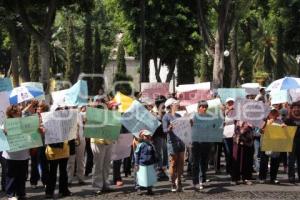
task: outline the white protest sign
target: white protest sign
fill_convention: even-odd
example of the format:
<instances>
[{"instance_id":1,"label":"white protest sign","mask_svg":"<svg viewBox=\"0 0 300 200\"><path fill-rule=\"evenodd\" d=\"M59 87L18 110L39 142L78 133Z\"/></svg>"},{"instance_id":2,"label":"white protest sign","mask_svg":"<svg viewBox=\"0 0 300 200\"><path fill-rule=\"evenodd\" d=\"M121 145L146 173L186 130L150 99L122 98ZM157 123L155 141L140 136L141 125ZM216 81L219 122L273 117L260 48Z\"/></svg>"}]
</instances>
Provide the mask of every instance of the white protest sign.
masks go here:
<instances>
[{"instance_id":1,"label":"white protest sign","mask_svg":"<svg viewBox=\"0 0 300 200\"><path fill-rule=\"evenodd\" d=\"M268 115L270 111L270 107L265 104L261 101L257 101L248 99L244 99L238 98L235 102L234 106L235 114L233 118L237 120L243 121L253 125L253 126L261 128L264 122L264 120Z\"/></svg>"},{"instance_id":2,"label":"white protest sign","mask_svg":"<svg viewBox=\"0 0 300 200\"><path fill-rule=\"evenodd\" d=\"M179 92L186 92L194 90L210 90L211 88L211 83L209 82L203 82L205 83L190 84L178 85L180 86L176 87L176 91Z\"/></svg>"},{"instance_id":3,"label":"white protest sign","mask_svg":"<svg viewBox=\"0 0 300 200\"><path fill-rule=\"evenodd\" d=\"M71 110L63 110L51 112L42 113L42 119L43 125L45 128L45 144L50 144L63 142L67 140L71 140L76 138L77 126L78 114L77 110L73 109Z\"/></svg>"},{"instance_id":4,"label":"white protest sign","mask_svg":"<svg viewBox=\"0 0 300 200\"><path fill-rule=\"evenodd\" d=\"M131 146L133 139L133 135L131 134L120 134L118 140L113 144L111 156L111 160L118 160L126 158L130 156L131 150Z\"/></svg>"},{"instance_id":5,"label":"white protest sign","mask_svg":"<svg viewBox=\"0 0 300 200\"><path fill-rule=\"evenodd\" d=\"M186 117L181 117L171 122L173 129L174 134L183 141L186 145L190 145L192 141L191 136L192 130L190 120L191 122L191 119Z\"/></svg>"},{"instance_id":6,"label":"white protest sign","mask_svg":"<svg viewBox=\"0 0 300 200\"><path fill-rule=\"evenodd\" d=\"M3 125L6 118L6 110L9 105L10 105L9 100L9 92L5 91L1 92L0 93L0 126Z\"/></svg>"}]
</instances>

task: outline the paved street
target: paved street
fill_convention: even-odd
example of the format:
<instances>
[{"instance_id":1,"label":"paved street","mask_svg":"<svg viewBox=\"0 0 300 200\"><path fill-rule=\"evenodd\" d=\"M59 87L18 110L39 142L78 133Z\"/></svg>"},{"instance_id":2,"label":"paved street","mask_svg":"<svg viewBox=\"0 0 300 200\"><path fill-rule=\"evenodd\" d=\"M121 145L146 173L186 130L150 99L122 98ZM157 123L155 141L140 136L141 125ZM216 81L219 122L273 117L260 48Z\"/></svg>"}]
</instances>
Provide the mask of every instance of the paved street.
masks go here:
<instances>
[{"instance_id":1,"label":"paved street","mask_svg":"<svg viewBox=\"0 0 300 200\"><path fill-rule=\"evenodd\" d=\"M287 175L280 171L279 179L282 183L280 185L260 184L256 181L254 181L254 185L249 186L243 185L231 186L229 177L224 174L218 175L214 175L211 170L208 177L211 181L203 191L199 192L195 192L192 188L191 180L185 176L184 187L184 191L181 193L170 193L170 183L166 181L157 183L154 190L155 195L150 197L145 195L141 196L136 193L133 186L133 178L124 178L124 186L119 188L113 187L115 191L95 197L93 188L91 186L91 177L87 177L86 181L87 185L81 186L74 184L70 188L74 196L63 199L69 200L76 199L103 199L107 200L112 199L144 199L142 200L159 198L161 199L184 200L193 199L265 199L263 200L272 199L300 199L300 185L292 185L286 181ZM36 200L44 198L44 192L42 188L35 189L31 189L29 183L27 189L27 194L30 199ZM5 199L3 192L0 197L1 199Z\"/></svg>"}]
</instances>

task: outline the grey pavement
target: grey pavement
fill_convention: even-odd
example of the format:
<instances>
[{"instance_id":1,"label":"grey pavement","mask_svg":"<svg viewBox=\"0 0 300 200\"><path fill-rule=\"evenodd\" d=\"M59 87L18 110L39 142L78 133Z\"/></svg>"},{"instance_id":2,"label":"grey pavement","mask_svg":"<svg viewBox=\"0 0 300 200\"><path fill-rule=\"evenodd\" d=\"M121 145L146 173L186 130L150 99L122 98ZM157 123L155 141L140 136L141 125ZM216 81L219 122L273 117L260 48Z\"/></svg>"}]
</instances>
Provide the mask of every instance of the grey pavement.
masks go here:
<instances>
[{"instance_id":1,"label":"grey pavement","mask_svg":"<svg viewBox=\"0 0 300 200\"><path fill-rule=\"evenodd\" d=\"M287 174L284 174L282 170L277 178L281 181L281 185L261 184L254 180L254 185L243 185L243 184L235 186L230 185L230 177L224 173L217 175L210 169L208 177L211 181L206 185L203 191L199 192L195 192L192 187L191 179L185 175L183 184L184 188L184 191L180 193L170 193L170 182L167 181L159 182L154 186L154 196L139 195L134 189L134 182L132 177L128 178L124 178L124 187L114 187L112 192L96 196L95 194L95 190L91 185L91 176L86 178L86 185L82 186L75 183L69 188L73 194L71 197L64 198L65 200L82 199L103 199L107 200L114 199L122 200L129 199L137 199L141 200L156 199L184 200L195 199L265 199L263 200L272 199L300 199L300 185L293 185L287 182ZM27 194L28 198L33 200L44 199L44 191L41 186L37 189L32 189L27 182ZM6 199L3 193L0 196L1 199ZM254 175L254 179L258 176Z\"/></svg>"}]
</instances>

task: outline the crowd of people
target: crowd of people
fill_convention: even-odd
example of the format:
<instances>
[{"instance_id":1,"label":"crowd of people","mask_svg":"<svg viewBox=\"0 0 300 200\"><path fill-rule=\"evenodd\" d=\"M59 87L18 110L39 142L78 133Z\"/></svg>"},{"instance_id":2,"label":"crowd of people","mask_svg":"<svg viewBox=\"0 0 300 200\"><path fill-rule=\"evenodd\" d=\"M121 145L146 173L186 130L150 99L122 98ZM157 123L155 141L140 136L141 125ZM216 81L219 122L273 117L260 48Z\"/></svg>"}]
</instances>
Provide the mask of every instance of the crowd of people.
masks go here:
<instances>
[{"instance_id":1,"label":"crowd of people","mask_svg":"<svg viewBox=\"0 0 300 200\"><path fill-rule=\"evenodd\" d=\"M192 139L192 143L188 146L178 137L174 134L172 121L181 117L178 111L185 110L173 94L168 97L160 96L154 99L135 97L162 123L153 134L148 130L142 130L134 136L131 148L131 156L122 160L111 160L112 145L113 141L96 138L85 138L83 133L86 120L86 106L74 107L57 107L56 110L73 109L78 109L77 135L76 139L60 143L45 145L41 147L14 152L5 151L1 153L1 165L2 171L1 188L10 200L15 199L21 200L26 199L26 182L29 177L31 188L37 188L39 180L45 189L45 198L53 199L57 180L57 172L59 168L59 197L66 197L71 195L70 186L75 182L81 185L87 184L85 180L87 176L92 175L92 185L97 195L112 191L111 185L123 186L121 171L122 163L124 168L125 177L133 175L136 189L140 191L145 191L149 195L153 194L153 187L156 180L152 178L156 176L158 181L170 181L171 192L179 192L183 190L182 184L185 161L187 164L187 173L192 179L192 183L195 190L202 190L209 181L207 174L209 163L214 161L216 173L220 171L220 158L223 150L225 156L226 172L231 178L231 185L244 184L251 185L255 179L254 172L258 173L258 182L262 184L266 183L270 164L270 184L281 184L277 178L278 170L281 163L288 175L289 182L293 184L297 182L295 176L295 170L297 165L298 179L300 172L300 128L296 132L292 152L276 152L262 151L260 141L266 125L277 124L283 127L288 126L300 126L300 102L271 105L265 92L262 88L258 96L249 95L244 98L260 101L270 106L271 110L262 127L256 127L246 122L238 121L233 118L235 98L227 98L221 109L224 114L224 127L223 143L216 143L200 142ZM49 105L42 101L32 100L25 103L8 106L6 113L6 118L17 118L35 115L41 116L41 113L49 111ZM114 101L112 97L99 93L88 106L103 109L117 110L120 104ZM190 116L192 126L194 118L207 115L208 103L204 100L199 100L197 112ZM43 139L45 132L42 119L40 116L40 126L39 130ZM130 132L122 126L120 133L125 134ZM108 180L112 165L113 180ZM142 173L142 169L152 173L148 176Z\"/></svg>"}]
</instances>

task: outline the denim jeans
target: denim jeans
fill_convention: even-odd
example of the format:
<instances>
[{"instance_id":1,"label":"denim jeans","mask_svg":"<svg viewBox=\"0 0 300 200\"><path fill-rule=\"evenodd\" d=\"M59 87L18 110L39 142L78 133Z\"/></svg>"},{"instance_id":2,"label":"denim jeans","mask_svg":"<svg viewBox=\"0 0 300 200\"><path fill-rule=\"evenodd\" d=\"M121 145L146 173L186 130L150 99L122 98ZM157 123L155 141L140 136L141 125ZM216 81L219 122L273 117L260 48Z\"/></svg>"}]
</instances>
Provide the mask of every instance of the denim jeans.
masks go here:
<instances>
[{"instance_id":1,"label":"denim jeans","mask_svg":"<svg viewBox=\"0 0 300 200\"><path fill-rule=\"evenodd\" d=\"M260 162L261 164L260 159L261 159L260 156L261 158L260 151L260 138L255 138L254 141L254 164L253 162L255 169L256 170L254 171L259 172L260 168Z\"/></svg>"},{"instance_id":2,"label":"denim jeans","mask_svg":"<svg viewBox=\"0 0 300 200\"><path fill-rule=\"evenodd\" d=\"M0 152L0 162L2 171L1 174L1 190L4 191L5 191L5 187L6 181L5 179L6 175L6 159L2 157L2 152Z\"/></svg>"},{"instance_id":3,"label":"denim jeans","mask_svg":"<svg viewBox=\"0 0 300 200\"><path fill-rule=\"evenodd\" d=\"M224 138L224 149L226 164L226 172L230 174L231 174L232 166L232 154L233 142L233 138Z\"/></svg>"},{"instance_id":4,"label":"denim jeans","mask_svg":"<svg viewBox=\"0 0 300 200\"><path fill-rule=\"evenodd\" d=\"M192 145L192 160L193 158L192 166L193 184L195 185L206 181L206 173L208 166L208 162L209 156L208 152L209 152L211 148L211 144L209 143L205 143L193 142Z\"/></svg>"}]
</instances>

